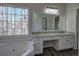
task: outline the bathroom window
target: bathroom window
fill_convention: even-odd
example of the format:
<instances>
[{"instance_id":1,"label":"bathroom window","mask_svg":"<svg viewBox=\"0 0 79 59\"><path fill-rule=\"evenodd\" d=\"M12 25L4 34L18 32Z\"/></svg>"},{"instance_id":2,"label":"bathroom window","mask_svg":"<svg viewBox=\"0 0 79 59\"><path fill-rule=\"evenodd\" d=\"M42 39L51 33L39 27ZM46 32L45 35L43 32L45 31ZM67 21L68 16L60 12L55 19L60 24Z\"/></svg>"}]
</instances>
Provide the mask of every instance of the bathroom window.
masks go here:
<instances>
[{"instance_id":1,"label":"bathroom window","mask_svg":"<svg viewBox=\"0 0 79 59\"><path fill-rule=\"evenodd\" d=\"M7 35L27 35L28 33L28 9L24 8L17 8L4 6L0 6L0 36Z\"/></svg>"}]
</instances>

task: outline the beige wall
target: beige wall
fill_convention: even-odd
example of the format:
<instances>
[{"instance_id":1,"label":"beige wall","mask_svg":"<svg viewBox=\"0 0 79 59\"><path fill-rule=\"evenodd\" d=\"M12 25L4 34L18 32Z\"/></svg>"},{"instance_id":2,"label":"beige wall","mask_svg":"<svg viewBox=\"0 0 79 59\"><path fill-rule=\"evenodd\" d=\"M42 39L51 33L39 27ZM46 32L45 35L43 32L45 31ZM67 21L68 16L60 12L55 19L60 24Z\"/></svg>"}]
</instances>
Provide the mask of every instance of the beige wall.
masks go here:
<instances>
[{"instance_id":1,"label":"beige wall","mask_svg":"<svg viewBox=\"0 0 79 59\"><path fill-rule=\"evenodd\" d=\"M74 49L77 49L77 44L76 31L76 11L79 7L79 4L66 4L66 30L70 32L73 32L74 34Z\"/></svg>"}]
</instances>

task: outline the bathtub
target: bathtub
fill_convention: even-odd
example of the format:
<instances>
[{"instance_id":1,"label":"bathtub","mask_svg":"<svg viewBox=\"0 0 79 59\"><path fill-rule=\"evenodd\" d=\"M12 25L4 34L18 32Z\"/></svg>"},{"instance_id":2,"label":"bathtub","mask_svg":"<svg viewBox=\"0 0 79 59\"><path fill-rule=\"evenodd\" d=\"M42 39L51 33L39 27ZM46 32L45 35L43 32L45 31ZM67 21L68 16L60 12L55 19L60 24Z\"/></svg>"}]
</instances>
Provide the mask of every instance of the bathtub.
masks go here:
<instances>
[{"instance_id":1,"label":"bathtub","mask_svg":"<svg viewBox=\"0 0 79 59\"><path fill-rule=\"evenodd\" d=\"M34 55L34 51L33 42L32 40L30 41L23 40L25 41L20 41L10 42L4 43L0 43L0 56L33 56Z\"/></svg>"},{"instance_id":2,"label":"bathtub","mask_svg":"<svg viewBox=\"0 0 79 59\"><path fill-rule=\"evenodd\" d=\"M34 56L34 46L32 45L34 45L33 41L32 41L28 43L28 48L27 51L21 56Z\"/></svg>"}]
</instances>

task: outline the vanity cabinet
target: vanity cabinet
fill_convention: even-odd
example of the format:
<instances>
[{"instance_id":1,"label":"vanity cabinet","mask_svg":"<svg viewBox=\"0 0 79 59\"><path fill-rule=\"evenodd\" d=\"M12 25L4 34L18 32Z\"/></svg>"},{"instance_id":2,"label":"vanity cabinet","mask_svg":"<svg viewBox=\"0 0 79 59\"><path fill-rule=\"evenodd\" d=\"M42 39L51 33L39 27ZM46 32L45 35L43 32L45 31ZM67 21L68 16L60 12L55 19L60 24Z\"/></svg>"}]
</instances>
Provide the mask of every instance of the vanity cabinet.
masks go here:
<instances>
[{"instance_id":1,"label":"vanity cabinet","mask_svg":"<svg viewBox=\"0 0 79 59\"><path fill-rule=\"evenodd\" d=\"M34 54L39 54L43 53L43 48L46 47L53 47L57 50L62 50L66 49L73 48L73 40L74 36L69 34L70 35L66 35L62 34L64 35L59 35L53 36L55 35L49 36L39 36L41 35L33 37L34 43ZM44 43L45 43L45 44L44 45Z\"/></svg>"},{"instance_id":2,"label":"vanity cabinet","mask_svg":"<svg viewBox=\"0 0 79 59\"><path fill-rule=\"evenodd\" d=\"M34 40L34 54L39 54L43 53L43 40L40 38L33 38Z\"/></svg>"},{"instance_id":3,"label":"vanity cabinet","mask_svg":"<svg viewBox=\"0 0 79 59\"><path fill-rule=\"evenodd\" d=\"M60 36L60 40L58 40L58 45L57 43L58 47L56 47L56 50L61 50L66 49L73 48L73 36Z\"/></svg>"}]
</instances>

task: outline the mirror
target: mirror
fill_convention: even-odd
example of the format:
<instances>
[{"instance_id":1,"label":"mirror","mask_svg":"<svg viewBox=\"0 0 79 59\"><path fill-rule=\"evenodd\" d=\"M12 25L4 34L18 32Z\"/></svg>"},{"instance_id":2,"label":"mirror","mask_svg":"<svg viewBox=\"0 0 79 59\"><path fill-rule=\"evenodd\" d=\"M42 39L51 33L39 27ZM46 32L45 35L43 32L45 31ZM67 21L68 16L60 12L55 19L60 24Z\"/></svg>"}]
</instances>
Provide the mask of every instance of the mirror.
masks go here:
<instances>
[{"instance_id":1,"label":"mirror","mask_svg":"<svg viewBox=\"0 0 79 59\"><path fill-rule=\"evenodd\" d=\"M46 18L48 17L43 17L42 20L42 30L59 30L59 16L52 16L52 19L50 20Z\"/></svg>"},{"instance_id":2,"label":"mirror","mask_svg":"<svg viewBox=\"0 0 79 59\"><path fill-rule=\"evenodd\" d=\"M39 13L35 13L33 16L33 25L32 23L33 27L32 25L33 29L32 27L33 32L44 32L42 31L46 32L51 31L49 32L53 31L51 32L55 31L53 32L60 31L65 31L65 25L66 21L65 20L65 16L63 15L55 15L47 14Z\"/></svg>"}]
</instances>

